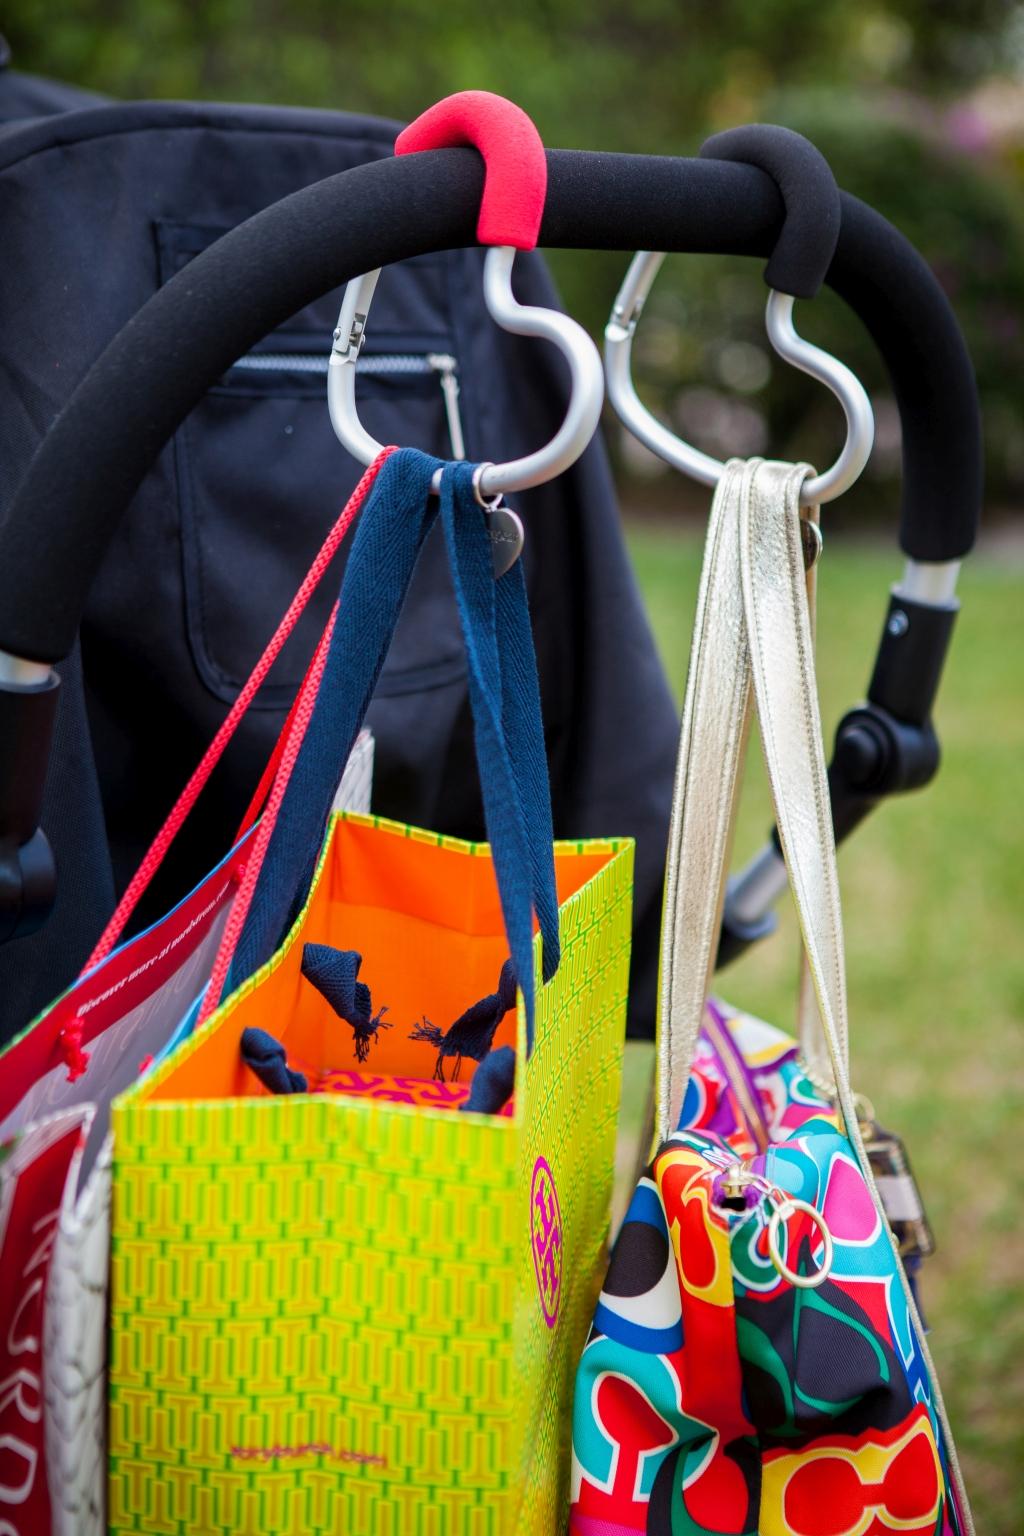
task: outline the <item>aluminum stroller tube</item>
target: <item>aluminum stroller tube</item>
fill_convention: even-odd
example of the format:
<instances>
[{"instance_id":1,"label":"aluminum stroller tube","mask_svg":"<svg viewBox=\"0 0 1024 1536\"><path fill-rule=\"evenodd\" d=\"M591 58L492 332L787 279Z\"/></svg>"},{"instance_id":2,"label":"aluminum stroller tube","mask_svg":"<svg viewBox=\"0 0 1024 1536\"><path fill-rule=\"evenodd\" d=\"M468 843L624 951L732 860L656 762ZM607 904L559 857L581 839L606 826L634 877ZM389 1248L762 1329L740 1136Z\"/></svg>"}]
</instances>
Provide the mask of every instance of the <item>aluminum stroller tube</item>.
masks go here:
<instances>
[{"instance_id":1,"label":"aluminum stroller tube","mask_svg":"<svg viewBox=\"0 0 1024 1536\"><path fill-rule=\"evenodd\" d=\"M942 562L924 562L911 559L906 562L904 574L896 589L898 593L913 601L935 607L947 607L954 603L956 587L962 562L958 560Z\"/></svg>"},{"instance_id":2,"label":"aluminum stroller tube","mask_svg":"<svg viewBox=\"0 0 1024 1536\"><path fill-rule=\"evenodd\" d=\"M29 660L0 651L0 689L22 689L39 687L47 682L51 670L48 663Z\"/></svg>"}]
</instances>

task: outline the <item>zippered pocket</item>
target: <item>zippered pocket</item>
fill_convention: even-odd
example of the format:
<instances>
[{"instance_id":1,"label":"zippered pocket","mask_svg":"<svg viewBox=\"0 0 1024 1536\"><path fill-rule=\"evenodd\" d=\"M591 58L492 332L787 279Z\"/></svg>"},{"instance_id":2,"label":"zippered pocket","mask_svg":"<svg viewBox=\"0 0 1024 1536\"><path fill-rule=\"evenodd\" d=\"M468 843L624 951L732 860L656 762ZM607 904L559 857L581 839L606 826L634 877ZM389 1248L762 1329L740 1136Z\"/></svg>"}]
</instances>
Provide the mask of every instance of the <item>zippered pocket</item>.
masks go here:
<instances>
[{"instance_id":1,"label":"zippered pocket","mask_svg":"<svg viewBox=\"0 0 1024 1536\"><path fill-rule=\"evenodd\" d=\"M339 444L329 420L326 385L330 332L290 328L274 333L230 368L178 432L175 448L184 558L186 620L193 659L206 687L225 702L233 697L297 589L325 535L363 470ZM441 458L465 457L466 448L459 406L459 366L450 338L436 332L397 334L391 329L381 341L381 350L359 358L357 392L360 419L376 441L415 447ZM464 661L454 605L437 599L450 588L442 544L428 539L377 690L382 695L422 691L462 677ZM279 708L289 702L338 591L347 550L344 545L259 695L256 707Z\"/></svg>"},{"instance_id":2,"label":"zippered pocket","mask_svg":"<svg viewBox=\"0 0 1024 1536\"><path fill-rule=\"evenodd\" d=\"M364 471L334 436L327 407L326 368L342 292L336 289L296 314L228 369L174 437L174 486L166 488L179 514L166 520L180 536L180 577L165 561L157 590L150 593L150 609L163 613L163 628L182 626L195 674L158 662L176 697L163 703L167 717L197 718L195 701L178 710L177 697L192 699L197 680L205 693L225 703L233 699L295 592L341 507ZM361 422L378 442L417 448L439 458L473 454L473 426L460 417L459 396L462 325L452 313L456 292L451 253L434 253L385 268L375 296L373 338L360 362L357 397ZM441 686L458 695L466 666L442 540L430 535L377 688L379 698L431 691L430 707L436 714ZM261 711L287 708L338 592L347 552L346 541L255 701L254 732ZM166 282L226 230L211 224L160 220L154 227L160 281Z\"/></svg>"},{"instance_id":3,"label":"zippered pocket","mask_svg":"<svg viewBox=\"0 0 1024 1536\"><path fill-rule=\"evenodd\" d=\"M459 401L458 361L448 352L411 353L362 354L356 364L357 377L384 378L395 379L437 377L443 398L452 458L463 460L466 455ZM288 374L312 376L326 380L330 353L255 351L240 358L229 373L258 375L265 378Z\"/></svg>"}]
</instances>

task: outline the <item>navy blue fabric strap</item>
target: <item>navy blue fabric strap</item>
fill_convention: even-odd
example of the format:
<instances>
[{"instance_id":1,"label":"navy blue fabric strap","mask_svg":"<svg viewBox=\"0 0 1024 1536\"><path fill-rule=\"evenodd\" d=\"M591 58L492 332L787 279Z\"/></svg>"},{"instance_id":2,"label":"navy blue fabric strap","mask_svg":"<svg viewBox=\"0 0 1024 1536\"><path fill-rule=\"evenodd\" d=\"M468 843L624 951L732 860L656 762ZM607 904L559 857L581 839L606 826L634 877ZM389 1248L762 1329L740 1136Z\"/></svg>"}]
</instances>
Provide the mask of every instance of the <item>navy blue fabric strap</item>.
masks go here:
<instances>
[{"instance_id":1,"label":"navy blue fabric strap","mask_svg":"<svg viewBox=\"0 0 1024 1536\"><path fill-rule=\"evenodd\" d=\"M551 850L553 841L552 806L540 700L539 680L522 561L518 560L495 584L498 650L502 672L503 722L504 737L517 783L526 826L531 868L533 901L543 939L542 972L545 983L554 976L560 961L558 903Z\"/></svg>"},{"instance_id":2,"label":"navy blue fabric strap","mask_svg":"<svg viewBox=\"0 0 1024 1536\"><path fill-rule=\"evenodd\" d=\"M401 450L386 461L361 514L343 580L339 610L314 712L272 835L249 914L232 964L232 988L270 957L305 899L328 819L340 770L353 746L383 666L420 550L440 507L467 656L470 695L487 833L492 852L511 957L524 995L530 1044L533 1030L532 914L535 909L543 938L543 975L549 980L558 966L559 947L550 801L535 659L523 578L519 563L495 583L485 520L472 489L473 465L445 466L440 499L430 496L430 480L440 463L414 450Z\"/></svg>"},{"instance_id":3,"label":"navy blue fabric strap","mask_svg":"<svg viewBox=\"0 0 1024 1536\"><path fill-rule=\"evenodd\" d=\"M533 1006L532 912L535 905L542 926L545 979L550 979L559 962L557 904L554 888L549 791L546 818L540 826L529 824L536 788L533 764L517 762L521 778L513 767L506 724L512 722L511 737L527 758L536 754L536 727L540 722L539 695L530 708L527 670L499 649L499 607L502 618L501 641L514 646L522 640L515 610L522 609L525 626L529 628L522 571L513 583L519 562L496 584L485 526L472 490L473 466L455 463L444 470L441 487L441 513L467 656L469 691L488 840L491 845L511 958L525 1000L531 1047ZM545 837L551 889L536 897L535 872L543 857L535 848L538 837ZM532 682L537 689L536 668L533 660ZM505 586L499 606L497 588ZM542 771L547 789L546 763Z\"/></svg>"},{"instance_id":4,"label":"navy blue fabric strap","mask_svg":"<svg viewBox=\"0 0 1024 1536\"><path fill-rule=\"evenodd\" d=\"M512 873L522 870L542 935L542 976L548 982L559 968L560 952L558 905L554 868L551 798L544 740L537 666L522 563L518 560L496 583L494 579L490 539L473 488L473 465L453 463L442 474L441 511L469 665L470 694L485 816L510 944L511 959L522 989L527 971L532 981L532 922L529 945L518 958L511 950L510 910ZM508 802L516 806L515 856L510 839L507 854L497 851L493 834Z\"/></svg>"},{"instance_id":5,"label":"navy blue fabric strap","mask_svg":"<svg viewBox=\"0 0 1024 1536\"><path fill-rule=\"evenodd\" d=\"M348 757L376 686L422 544L437 513L429 508L429 483L436 464L424 456L403 452L392 455L382 467L360 516L344 575L339 609L314 711L274 828L249 912L232 963L227 991L253 973L275 950L309 887L342 766Z\"/></svg>"}]
</instances>

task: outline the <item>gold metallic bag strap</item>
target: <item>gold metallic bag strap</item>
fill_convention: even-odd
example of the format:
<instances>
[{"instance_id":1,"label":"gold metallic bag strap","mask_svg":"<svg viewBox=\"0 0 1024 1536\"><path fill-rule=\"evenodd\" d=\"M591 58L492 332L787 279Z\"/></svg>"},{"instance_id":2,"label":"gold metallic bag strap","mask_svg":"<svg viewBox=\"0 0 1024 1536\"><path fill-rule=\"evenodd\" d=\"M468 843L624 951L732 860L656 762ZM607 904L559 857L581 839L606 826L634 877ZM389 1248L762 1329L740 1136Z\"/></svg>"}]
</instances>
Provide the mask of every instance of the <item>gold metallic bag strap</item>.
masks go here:
<instances>
[{"instance_id":1,"label":"gold metallic bag strap","mask_svg":"<svg viewBox=\"0 0 1024 1536\"><path fill-rule=\"evenodd\" d=\"M749 715L750 675L742 601L738 531L739 502L752 466L731 460L715 490L708 529L687 678L669 834L662 929L657 1048L656 1133L659 1143L677 1127L717 950L739 774Z\"/></svg>"},{"instance_id":2,"label":"gold metallic bag strap","mask_svg":"<svg viewBox=\"0 0 1024 1536\"><path fill-rule=\"evenodd\" d=\"M696 1045L717 948L723 894L751 693L750 655L740 556L744 526L749 553L757 537L750 524L772 524L776 555L788 513L800 545L798 490L810 468L756 461L732 461L717 488L712 506L689 666L669 840L662 939L657 1127L660 1140L677 1124ZM813 1002L801 1010L802 1045L817 1076L832 1081L831 1057ZM811 600L801 553L799 571L809 644ZM845 1000L840 1001L837 1033L846 1063ZM775 582L786 584L781 569Z\"/></svg>"},{"instance_id":3,"label":"gold metallic bag strap","mask_svg":"<svg viewBox=\"0 0 1024 1536\"><path fill-rule=\"evenodd\" d=\"M842 924L835 847L815 675L811 625L806 592L797 493L804 469L787 480L774 465L752 466L750 490L740 498L739 535L743 601L754 693L774 807L840 1108L848 1134L884 1230L890 1230L864 1147L851 1088L846 1056L847 1008ZM926 1336L902 1262L896 1268L931 1384L966 1530L973 1533L973 1523L935 1368L929 1353Z\"/></svg>"},{"instance_id":4,"label":"gold metallic bag strap","mask_svg":"<svg viewBox=\"0 0 1024 1536\"><path fill-rule=\"evenodd\" d=\"M814 986L806 953L801 943L800 954L796 1029L800 1058L812 1080L831 1097L835 1096L828 1048L820 1019ZM807 603L812 647L816 647L816 585L818 565L816 558L810 565L806 577ZM807 548L807 525L813 523L817 532L820 513L819 507L805 507L802 511L804 547ZM849 1074L849 1047L847 1038L845 1043L844 1060ZM821 547L820 533L817 537L818 552Z\"/></svg>"},{"instance_id":5,"label":"gold metallic bag strap","mask_svg":"<svg viewBox=\"0 0 1024 1536\"><path fill-rule=\"evenodd\" d=\"M805 469L765 485L765 467L754 474L750 493L742 499L739 527L743 606L759 725L780 842L787 865L827 1053L812 1052L812 1066L819 1063L849 1095L847 1007L841 909L835 847L815 675L813 642L800 527L799 488ZM804 1048L810 1050L811 1009L802 1008Z\"/></svg>"}]
</instances>

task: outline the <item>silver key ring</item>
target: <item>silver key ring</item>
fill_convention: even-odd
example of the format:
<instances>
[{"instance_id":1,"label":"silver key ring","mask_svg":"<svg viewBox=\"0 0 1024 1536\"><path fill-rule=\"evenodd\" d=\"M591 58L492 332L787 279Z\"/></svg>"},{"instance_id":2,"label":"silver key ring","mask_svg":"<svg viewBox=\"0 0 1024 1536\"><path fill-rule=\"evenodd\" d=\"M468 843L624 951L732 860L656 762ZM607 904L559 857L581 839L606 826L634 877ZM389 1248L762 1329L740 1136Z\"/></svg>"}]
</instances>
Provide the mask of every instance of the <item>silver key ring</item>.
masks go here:
<instances>
[{"instance_id":1,"label":"silver key ring","mask_svg":"<svg viewBox=\"0 0 1024 1536\"><path fill-rule=\"evenodd\" d=\"M773 1198L778 1194L782 1194L782 1198L773 1211L768 1228L768 1248L771 1261L781 1277L795 1287L802 1289L818 1288L829 1276L833 1263L834 1249L832 1236L822 1213L806 1201L778 1192L773 1192ZM811 1275L799 1274L790 1268L782 1256L779 1245L779 1236L782 1223L797 1213L807 1215L820 1232L823 1240L824 1250L821 1267Z\"/></svg>"}]
</instances>

